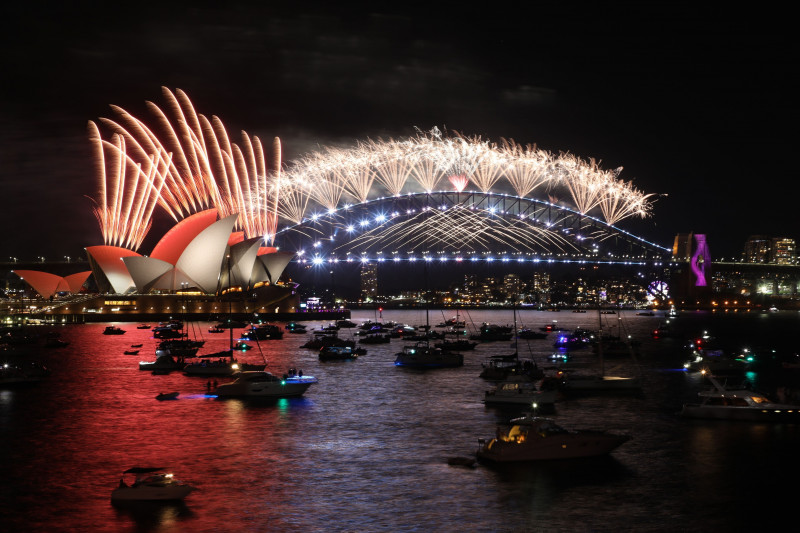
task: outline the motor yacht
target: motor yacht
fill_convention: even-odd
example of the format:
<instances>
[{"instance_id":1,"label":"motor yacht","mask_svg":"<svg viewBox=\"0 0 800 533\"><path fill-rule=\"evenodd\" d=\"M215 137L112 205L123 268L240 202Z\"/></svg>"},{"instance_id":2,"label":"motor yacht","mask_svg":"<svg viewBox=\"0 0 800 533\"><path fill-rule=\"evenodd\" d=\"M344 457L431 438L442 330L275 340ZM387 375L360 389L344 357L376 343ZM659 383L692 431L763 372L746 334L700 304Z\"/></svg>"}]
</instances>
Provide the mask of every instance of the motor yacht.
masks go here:
<instances>
[{"instance_id":1,"label":"motor yacht","mask_svg":"<svg viewBox=\"0 0 800 533\"><path fill-rule=\"evenodd\" d=\"M190 376L232 376L237 373L245 371L262 371L266 368L266 363L246 363L238 361L233 356L231 351L224 351L218 353L199 356L199 360L185 365L183 369L184 374Z\"/></svg>"},{"instance_id":2,"label":"motor yacht","mask_svg":"<svg viewBox=\"0 0 800 533\"><path fill-rule=\"evenodd\" d=\"M234 382L219 384L216 389L217 398L239 397L252 398L269 398L298 397L303 395L310 386L318 382L317 378L291 370L281 378L267 371L247 371L236 373Z\"/></svg>"},{"instance_id":3,"label":"motor yacht","mask_svg":"<svg viewBox=\"0 0 800 533\"><path fill-rule=\"evenodd\" d=\"M476 455L479 461L503 463L583 458L605 455L629 440L630 436L595 430L567 430L557 425L552 419L529 414L512 420L509 425L498 426L496 437L489 440L480 439Z\"/></svg>"},{"instance_id":4,"label":"motor yacht","mask_svg":"<svg viewBox=\"0 0 800 533\"><path fill-rule=\"evenodd\" d=\"M183 358L174 358L173 356L165 354L166 355L160 355L153 361L139 361L139 369L142 370L166 373L173 371L182 370L186 365L186 364Z\"/></svg>"},{"instance_id":5,"label":"motor yacht","mask_svg":"<svg viewBox=\"0 0 800 533\"><path fill-rule=\"evenodd\" d=\"M194 357L205 344L204 340L195 340L187 338L181 338L177 339L169 339L161 341L157 346L156 351L156 356L169 355L180 358L189 357Z\"/></svg>"},{"instance_id":6,"label":"motor yacht","mask_svg":"<svg viewBox=\"0 0 800 533\"><path fill-rule=\"evenodd\" d=\"M800 406L788 404L773 403L770 399L763 394L742 387L735 389L729 389L722 384L710 373L704 373L712 385L711 389L697 393L701 399L700 403L686 403L681 410L681 416L691 418L755 421L782 422L800 422Z\"/></svg>"},{"instance_id":7,"label":"motor yacht","mask_svg":"<svg viewBox=\"0 0 800 533\"><path fill-rule=\"evenodd\" d=\"M349 346L325 346L320 349L319 357L320 361L345 360L356 359L362 349L355 349Z\"/></svg>"},{"instance_id":8,"label":"motor yacht","mask_svg":"<svg viewBox=\"0 0 800 533\"><path fill-rule=\"evenodd\" d=\"M534 404L538 406L551 406L555 403L557 396L557 391L553 388L549 390L542 390L541 384L526 378L525 376L515 376L499 383L491 389L486 391L484 395L484 403L487 405L505 405L530 406Z\"/></svg>"},{"instance_id":9,"label":"motor yacht","mask_svg":"<svg viewBox=\"0 0 800 533\"><path fill-rule=\"evenodd\" d=\"M120 335L125 333L125 330L115 326L106 326L103 332L104 335Z\"/></svg>"},{"instance_id":10,"label":"motor yacht","mask_svg":"<svg viewBox=\"0 0 800 533\"><path fill-rule=\"evenodd\" d=\"M111 498L112 502L139 501L159 501L182 500L197 488L195 488L174 478L173 474L165 472L163 467L133 467L123 472L123 476L117 488L112 491ZM126 482L126 476L133 475L132 483Z\"/></svg>"},{"instance_id":11,"label":"motor yacht","mask_svg":"<svg viewBox=\"0 0 800 533\"><path fill-rule=\"evenodd\" d=\"M244 339L253 341L260 340L273 340L282 339L283 335L283 331L278 326L271 324L263 324L259 325L253 325L247 331L242 332L241 337Z\"/></svg>"},{"instance_id":12,"label":"motor yacht","mask_svg":"<svg viewBox=\"0 0 800 533\"><path fill-rule=\"evenodd\" d=\"M457 352L447 351L431 346L427 341L421 341L411 345L404 346L403 351L397 354L395 362L396 366L425 369L430 368L435 368L458 367L463 366L463 355Z\"/></svg>"}]
</instances>

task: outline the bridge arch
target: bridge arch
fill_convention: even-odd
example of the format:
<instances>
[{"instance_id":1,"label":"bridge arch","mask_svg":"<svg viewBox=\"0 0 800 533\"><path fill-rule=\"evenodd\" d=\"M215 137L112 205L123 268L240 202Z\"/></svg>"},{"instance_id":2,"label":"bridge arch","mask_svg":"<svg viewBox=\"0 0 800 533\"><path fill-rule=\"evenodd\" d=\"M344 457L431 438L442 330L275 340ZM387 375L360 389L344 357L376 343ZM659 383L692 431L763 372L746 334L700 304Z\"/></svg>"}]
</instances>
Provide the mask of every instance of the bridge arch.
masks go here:
<instances>
[{"instance_id":1,"label":"bridge arch","mask_svg":"<svg viewBox=\"0 0 800 533\"><path fill-rule=\"evenodd\" d=\"M321 262L356 261L412 261L428 259L460 261L577 262L595 263L614 262L659 262L667 260L671 250L591 216L582 214L568 207L536 199L495 192L439 191L435 192L414 192L345 205L309 216L300 223L281 228L275 235L275 245L282 250L296 252L299 261Z\"/></svg>"}]
</instances>

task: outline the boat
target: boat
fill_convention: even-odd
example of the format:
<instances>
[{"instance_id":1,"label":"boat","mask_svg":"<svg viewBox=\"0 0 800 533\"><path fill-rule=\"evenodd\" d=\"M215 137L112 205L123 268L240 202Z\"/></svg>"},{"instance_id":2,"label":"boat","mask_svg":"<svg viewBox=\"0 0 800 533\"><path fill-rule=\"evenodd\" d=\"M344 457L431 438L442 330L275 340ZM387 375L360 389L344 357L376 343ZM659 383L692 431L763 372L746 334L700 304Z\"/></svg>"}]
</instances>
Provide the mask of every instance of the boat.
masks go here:
<instances>
[{"instance_id":1,"label":"boat","mask_svg":"<svg viewBox=\"0 0 800 533\"><path fill-rule=\"evenodd\" d=\"M156 399L160 401L169 400L174 400L178 398L179 392L175 391L167 393L159 393L156 397Z\"/></svg>"},{"instance_id":2,"label":"boat","mask_svg":"<svg viewBox=\"0 0 800 533\"><path fill-rule=\"evenodd\" d=\"M527 382L535 379L542 378L543 374L532 360L520 360L518 352L520 334L517 328L517 320L516 305L513 306L514 318L514 352L511 354L495 355L490 357L482 363L483 369L479 377L494 381L504 381L512 378L517 379L524 378Z\"/></svg>"},{"instance_id":3,"label":"boat","mask_svg":"<svg viewBox=\"0 0 800 533\"><path fill-rule=\"evenodd\" d=\"M217 398L241 397L250 398L281 398L302 396L310 386L318 382L317 378L302 375L302 371L296 372L292 369L281 377L265 371L247 371L236 373L234 382L219 384L216 389Z\"/></svg>"},{"instance_id":4,"label":"boat","mask_svg":"<svg viewBox=\"0 0 800 533\"><path fill-rule=\"evenodd\" d=\"M246 351L251 349L253 347L248 344L242 341L238 341L234 346L234 349L240 351Z\"/></svg>"},{"instance_id":5,"label":"boat","mask_svg":"<svg viewBox=\"0 0 800 533\"><path fill-rule=\"evenodd\" d=\"M469 457L458 456L448 457L447 461L448 465L455 466L463 466L471 468L475 466L476 460L475 458Z\"/></svg>"},{"instance_id":6,"label":"boat","mask_svg":"<svg viewBox=\"0 0 800 533\"><path fill-rule=\"evenodd\" d=\"M324 335L311 338L300 347L303 348L318 350L325 346L348 346L355 347L356 344L354 340L347 339L343 339L335 335Z\"/></svg>"},{"instance_id":7,"label":"boat","mask_svg":"<svg viewBox=\"0 0 800 533\"><path fill-rule=\"evenodd\" d=\"M176 329L170 326L159 326L153 329L153 337L157 339L179 339L185 336L183 330Z\"/></svg>"},{"instance_id":8,"label":"boat","mask_svg":"<svg viewBox=\"0 0 800 533\"><path fill-rule=\"evenodd\" d=\"M558 425L550 418L529 414L511 420L509 425L498 426L496 437L489 440L479 439L479 447L475 455L479 461L498 463L509 463L548 460L556 460L584 458L606 455L630 439L628 435L617 434L596 430L568 430Z\"/></svg>"},{"instance_id":9,"label":"boat","mask_svg":"<svg viewBox=\"0 0 800 533\"><path fill-rule=\"evenodd\" d=\"M344 319L342 320L337 320L336 325L340 328L352 328L357 327L356 323L353 322L349 320Z\"/></svg>"},{"instance_id":10,"label":"boat","mask_svg":"<svg viewBox=\"0 0 800 533\"><path fill-rule=\"evenodd\" d=\"M430 345L429 341L419 341L414 344L404 346L402 351L396 355L395 366L398 366L423 369L432 368L439 368L458 367L463 366L463 354L456 352L443 350Z\"/></svg>"},{"instance_id":11,"label":"boat","mask_svg":"<svg viewBox=\"0 0 800 533\"><path fill-rule=\"evenodd\" d=\"M371 332L358 340L359 343L364 344L382 344L391 342L391 335L384 333L373 333Z\"/></svg>"},{"instance_id":12,"label":"boat","mask_svg":"<svg viewBox=\"0 0 800 533\"><path fill-rule=\"evenodd\" d=\"M125 330L122 329L116 326L106 326L103 332L104 335L120 335L125 333Z\"/></svg>"},{"instance_id":13,"label":"boat","mask_svg":"<svg viewBox=\"0 0 800 533\"><path fill-rule=\"evenodd\" d=\"M208 329L209 334L210 333L224 333L225 331L225 329L218 326L213 326Z\"/></svg>"},{"instance_id":14,"label":"boat","mask_svg":"<svg viewBox=\"0 0 800 533\"><path fill-rule=\"evenodd\" d=\"M241 334L241 338L248 340L273 340L282 339L283 335L283 331L278 326L271 324L260 324L262 325L252 326Z\"/></svg>"},{"instance_id":15,"label":"boat","mask_svg":"<svg viewBox=\"0 0 800 533\"><path fill-rule=\"evenodd\" d=\"M763 422L800 422L800 406L788 404L774 403L764 394L742 387L735 389L728 389L716 379L713 374L704 372L705 377L709 380L712 386L709 390L698 392L701 402L684 404L680 413L682 417L693 418Z\"/></svg>"},{"instance_id":16,"label":"boat","mask_svg":"<svg viewBox=\"0 0 800 533\"><path fill-rule=\"evenodd\" d=\"M190 357L194 357L205 344L205 341L199 340L194 340L187 338L182 338L178 339L171 339L163 340L157 345L156 352L156 356L169 355L180 358Z\"/></svg>"},{"instance_id":17,"label":"boat","mask_svg":"<svg viewBox=\"0 0 800 533\"><path fill-rule=\"evenodd\" d=\"M544 339L548 336L546 332L539 332L532 330L529 328L523 328L518 331L517 337L521 339L531 340L538 339Z\"/></svg>"},{"instance_id":18,"label":"boat","mask_svg":"<svg viewBox=\"0 0 800 533\"><path fill-rule=\"evenodd\" d=\"M176 358L170 355L167 354L158 356L153 362L145 361L139 361L139 369L152 371L158 373L166 373L173 371L182 370L186 365L186 364L183 358Z\"/></svg>"},{"instance_id":19,"label":"boat","mask_svg":"<svg viewBox=\"0 0 800 533\"><path fill-rule=\"evenodd\" d=\"M501 381L515 375L523 375L532 378L540 373L535 363L531 360L521 360L516 352L512 354L491 356L482 363L483 368L479 377L492 381Z\"/></svg>"},{"instance_id":20,"label":"boat","mask_svg":"<svg viewBox=\"0 0 800 533\"><path fill-rule=\"evenodd\" d=\"M267 363L259 364L239 362L233 355L231 350L220 352L197 356L201 360L186 364L183 368L184 374L191 376L232 376L238 372L247 371L263 371Z\"/></svg>"},{"instance_id":21,"label":"boat","mask_svg":"<svg viewBox=\"0 0 800 533\"><path fill-rule=\"evenodd\" d=\"M608 375L605 368L604 343L599 342L597 351L599 363L599 372L588 374L576 373L571 371L560 373L562 390L567 393L581 394L586 393L637 393L641 391L641 379L637 376L622 376ZM597 335L597 339L603 339L602 319L600 315L599 328ZM634 355L631 349L629 353L632 359ZM632 365L637 365L633 360Z\"/></svg>"},{"instance_id":22,"label":"boat","mask_svg":"<svg viewBox=\"0 0 800 533\"><path fill-rule=\"evenodd\" d=\"M140 348L144 345L140 343L141 344L133 344L129 347L134 348Z\"/></svg>"},{"instance_id":23,"label":"boat","mask_svg":"<svg viewBox=\"0 0 800 533\"><path fill-rule=\"evenodd\" d=\"M724 350L715 338L704 332L703 335L695 339L691 342L692 350L690 357L684 364L684 368L689 371L708 372L714 375L731 374L742 374L747 370L750 364L746 356L741 355L731 356Z\"/></svg>"},{"instance_id":24,"label":"boat","mask_svg":"<svg viewBox=\"0 0 800 533\"><path fill-rule=\"evenodd\" d=\"M441 342L435 344L434 346L441 349L445 351L451 351L470 350L474 350L478 343L476 342L471 342L465 339L459 339L455 340L444 340Z\"/></svg>"},{"instance_id":25,"label":"boat","mask_svg":"<svg viewBox=\"0 0 800 533\"><path fill-rule=\"evenodd\" d=\"M124 353L126 355L138 355L139 351L140 350L136 349L134 350L125 350Z\"/></svg>"},{"instance_id":26,"label":"boat","mask_svg":"<svg viewBox=\"0 0 800 533\"><path fill-rule=\"evenodd\" d=\"M289 322L283 327L290 333L296 333L294 334L306 333L306 325L301 323L295 322Z\"/></svg>"},{"instance_id":27,"label":"boat","mask_svg":"<svg viewBox=\"0 0 800 533\"><path fill-rule=\"evenodd\" d=\"M475 340L483 342L506 341L511 340L513 336L512 328L509 326L503 326L495 324L483 323L478 333L470 336L470 340Z\"/></svg>"},{"instance_id":28,"label":"boat","mask_svg":"<svg viewBox=\"0 0 800 533\"><path fill-rule=\"evenodd\" d=\"M6 386L23 385L37 383L50 374L49 370L40 362L28 362L15 364L7 363L0 365L0 386Z\"/></svg>"},{"instance_id":29,"label":"boat","mask_svg":"<svg viewBox=\"0 0 800 533\"><path fill-rule=\"evenodd\" d=\"M112 502L139 501L169 501L182 500L197 488L195 488L174 478L173 473L167 473L163 467L133 467L123 472L123 476L117 488L112 491L111 498ZM127 475L134 475L133 482L129 484L124 480Z\"/></svg>"},{"instance_id":30,"label":"boat","mask_svg":"<svg viewBox=\"0 0 800 533\"><path fill-rule=\"evenodd\" d=\"M346 360L357 359L360 350L366 352L362 349L355 349L349 346L325 346L320 349L319 358L321 361L340 360Z\"/></svg>"},{"instance_id":31,"label":"boat","mask_svg":"<svg viewBox=\"0 0 800 533\"><path fill-rule=\"evenodd\" d=\"M500 382L493 388L485 392L484 397L484 403L487 405L523 405L529 407L534 404L538 406L552 406L555 402L557 398L557 391L553 388L546 390L542 390L541 382L538 383L524 377L514 376L504 381Z\"/></svg>"},{"instance_id":32,"label":"boat","mask_svg":"<svg viewBox=\"0 0 800 533\"><path fill-rule=\"evenodd\" d=\"M45 340L44 347L49 348L59 348L68 346L70 343L61 339L57 337L52 337Z\"/></svg>"},{"instance_id":33,"label":"boat","mask_svg":"<svg viewBox=\"0 0 800 533\"><path fill-rule=\"evenodd\" d=\"M137 326L137 329L150 329L152 328L148 325L150 324L141 324Z\"/></svg>"}]
</instances>

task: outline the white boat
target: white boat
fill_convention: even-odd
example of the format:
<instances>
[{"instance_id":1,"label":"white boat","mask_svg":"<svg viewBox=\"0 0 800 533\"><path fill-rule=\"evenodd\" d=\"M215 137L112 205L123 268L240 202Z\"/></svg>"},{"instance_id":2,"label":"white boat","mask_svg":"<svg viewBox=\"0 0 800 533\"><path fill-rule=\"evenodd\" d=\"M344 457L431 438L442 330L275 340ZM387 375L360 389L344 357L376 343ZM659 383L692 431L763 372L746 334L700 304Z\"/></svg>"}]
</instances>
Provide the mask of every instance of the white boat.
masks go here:
<instances>
[{"instance_id":1,"label":"white boat","mask_svg":"<svg viewBox=\"0 0 800 533\"><path fill-rule=\"evenodd\" d=\"M184 375L195 376L232 376L239 372L248 371L263 371L266 367L266 363L247 363L241 362L234 358L231 350L199 356L197 361L187 364L183 368Z\"/></svg>"},{"instance_id":2,"label":"white boat","mask_svg":"<svg viewBox=\"0 0 800 533\"><path fill-rule=\"evenodd\" d=\"M712 384L712 389L698 393L701 403L685 403L681 411L681 416L691 418L755 421L782 422L800 422L800 406L788 404L774 403L764 395L746 388L728 389L723 385L711 374L707 372L706 376Z\"/></svg>"},{"instance_id":3,"label":"white boat","mask_svg":"<svg viewBox=\"0 0 800 533\"><path fill-rule=\"evenodd\" d=\"M139 501L168 501L181 500L197 489L174 478L173 474L165 472L163 467L148 468L134 467L125 471L118 487L112 491L111 498L112 502ZM133 475L133 483L128 483L125 479L125 475Z\"/></svg>"},{"instance_id":4,"label":"white boat","mask_svg":"<svg viewBox=\"0 0 800 533\"><path fill-rule=\"evenodd\" d=\"M487 442L484 438L479 440L479 448L476 454L478 460L501 463L583 458L605 455L630 439L627 435L616 434L595 430L568 430L558 426L552 419L529 415L511 420L510 425L498 427L496 437Z\"/></svg>"},{"instance_id":5,"label":"white boat","mask_svg":"<svg viewBox=\"0 0 800 533\"><path fill-rule=\"evenodd\" d=\"M232 382L217 385L216 394L218 398L236 397L265 398L301 397L309 387L319 381L315 378L291 371L281 378L269 372L263 371L245 371L236 374L236 379Z\"/></svg>"},{"instance_id":6,"label":"white boat","mask_svg":"<svg viewBox=\"0 0 800 533\"><path fill-rule=\"evenodd\" d=\"M484 401L485 405L523 405L530 406L534 404L538 406L551 405L555 403L558 393L554 390L542 390L540 384L523 376L521 377L515 377L499 383L493 388L485 392Z\"/></svg>"},{"instance_id":7,"label":"white boat","mask_svg":"<svg viewBox=\"0 0 800 533\"><path fill-rule=\"evenodd\" d=\"M432 346L426 341L421 341L411 345L404 346L403 351L396 355L395 364L397 366L424 369L458 367L463 366L463 355L457 352L445 351Z\"/></svg>"}]
</instances>

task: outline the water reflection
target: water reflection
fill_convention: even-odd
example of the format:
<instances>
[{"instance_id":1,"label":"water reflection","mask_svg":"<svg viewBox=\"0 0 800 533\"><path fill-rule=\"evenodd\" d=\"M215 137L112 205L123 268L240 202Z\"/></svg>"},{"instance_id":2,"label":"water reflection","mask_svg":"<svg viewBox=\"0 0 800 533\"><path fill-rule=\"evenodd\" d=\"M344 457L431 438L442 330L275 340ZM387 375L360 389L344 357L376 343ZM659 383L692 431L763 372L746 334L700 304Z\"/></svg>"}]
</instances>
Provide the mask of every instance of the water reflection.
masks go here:
<instances>
[{"instance_id":1,"label":"water reflection","mask_svg":"<svg viewBox=\"0 0 800 533\"><path fill-rule=\"evenodd\" d=\"M135 525L135 531L173 531L180 522L193 518L195 514L185 502L114 502L113 506L118 520L124 521L131 520Z\"/></svg>"}]
</instances>

